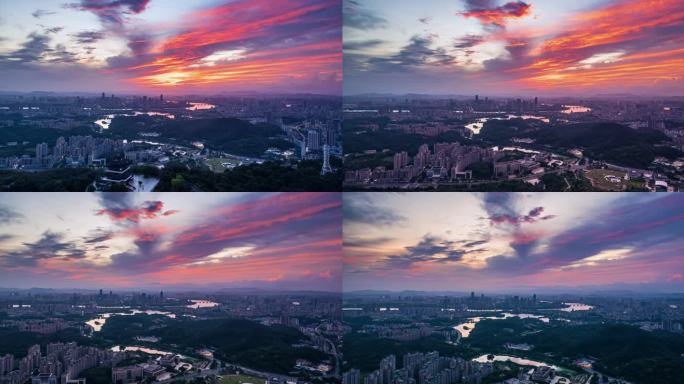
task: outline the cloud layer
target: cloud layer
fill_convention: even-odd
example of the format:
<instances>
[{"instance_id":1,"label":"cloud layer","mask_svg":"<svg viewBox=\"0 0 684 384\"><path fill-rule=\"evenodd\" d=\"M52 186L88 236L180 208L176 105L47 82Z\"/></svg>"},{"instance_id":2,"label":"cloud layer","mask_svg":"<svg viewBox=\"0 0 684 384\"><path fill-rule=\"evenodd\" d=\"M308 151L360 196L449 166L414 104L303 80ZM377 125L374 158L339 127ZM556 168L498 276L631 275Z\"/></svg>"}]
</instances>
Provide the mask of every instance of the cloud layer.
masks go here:
<instances>
[{"instance_id":1,"label":"cloud layer","mask_svg":"<svg viewBox=\"0 0 684 384\"><path fill-rule=\"evenodd\" d=\"M95 287L102 286L125 288L158 286L209 287L259 286L265 288L339 290L341 285L341 196L335 193L323 194L304 193L266 194L255 193L235 197L226 193L227 201L221 202L206 210L197 208L190 198L186 204L169 207L164 194L157 200L141 201L129 194L99 194L95 202L97 209L86 211L77 207L68 207L83 218L78 228L62 223L51 227L25 241L18 240L26 237L26 226L17 224L6 230L13 237L5 241L0 254L0 276L5 284L47 286ZM83 228L85 222L93 222L89 227Z\"/></svg>"},{"instance_id":2,"label":"cloud layer","mask_svg":"<svg viewBox=\"0 0 684 384\"><path fill-rule=\"evenodd\" d=\"M678 272L684 268L684 240L680 237L684 217L684 198L677 194L655 197L624 194L606 201L597 201L591 211L574 212L565 205L586 197L567 195L567 203L548 194L489 193L474 195L460 194L431 195L432 203L443 207L442 212L429 219L423 213L429 209L426 200L405 196L394 199L395 208L390 214L406 216L411 211L410 233L396 226L383 229L381 242L359 220L351 224L345 223L345 286L349 289L386 289L469 290L473 287L490 291L542 287L597 287L610 288L642 285L643 289L662 289L681 292L683 286L674 284ZM472 213L465 217L459 210L471 203L469 199L479 201L480 207L468 206ZM357 195L350 200L358 199L375 200L372 195ZM412 232L419 236L405 236Z\"/></svg>"},{"instance_id":3,"label":"cloud layer","mask_svg":"<svg viewBox=\"0 0 684 384\"><path fill-rule=\"evenodd\" d=\"M14 37L0 45L0 68L12 71L17 80L5 85L7 89L33 87L19 90L52 90L53 85L43 78L64 77L64 87L71 87L82 82L73 81L79 72L82 79L86 74L100 77L96 84L109 83L108 89L132 91L160 90L167 93L236 91L301 92L336 94L341 92L342 58L341 5L339 0L288 0L275 2L263 0L246 0L215 2L176 12L177 7L190 8L190 3L167 8L158 0L81 0L50 10L39 9L33 12L28 35L23 29L15 32ZM57 24L59 19L72 18L74 23ZM97 23L86 22L86 15L95 15ZM59 89L68 91L93 89ZM25 34L23 40L17 34Z\"/></svg>"},{"instance_id":4,"label":"cloud layer","mask_svg":"<svg viewBox=\"0 0 684 384\"><path fill-rule=\"evenodd\" d=\"M417 15L411 23L387 4L365 11L383 20L382 28L357 22L354 15L345 26L349 33L345 35L345 95L368 92L423 92L434 93L475 92L486 88L501 94L534 94L567 95L615 92L628 92L640 94L678 95L684 84L684 39L684 3L677 0L624 0L590 1L583 7L532 0L520 1L466 0L460 2L460 8L448 17L443 14L447 8L438 1L426 2L422 15ZM344 11L357 16L358 10L349 5ZM363 46L366 41L380 41L383 45Z\"/></svg>"}]
</instances>

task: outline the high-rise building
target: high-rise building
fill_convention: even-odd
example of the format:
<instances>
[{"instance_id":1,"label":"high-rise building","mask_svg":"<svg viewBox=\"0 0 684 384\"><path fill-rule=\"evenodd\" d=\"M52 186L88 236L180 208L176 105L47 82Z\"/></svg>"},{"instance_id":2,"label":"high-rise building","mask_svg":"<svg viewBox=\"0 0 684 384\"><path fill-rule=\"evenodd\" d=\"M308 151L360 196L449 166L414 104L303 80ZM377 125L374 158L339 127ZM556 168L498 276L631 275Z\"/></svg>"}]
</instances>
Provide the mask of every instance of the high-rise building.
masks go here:
<instances>
[{"instance_id":1,"label":"high-rise building","mask_svg":"<svg viewBox=\"0 0 684 384\"><path fill-rule=\"evenodd\" d=\"M5 356L1 357L0 358L0 376L4 375L10 372L14 369L14 356L10 354L6 354Z\"/></svg>"},{"instance_id":2,"label":"high-rise building","mask_svg":"<svg viewBox=\"0 0 684 384\"><path fill-rule=\"evenodd\" d=\"M55 160L60 159L65 156L67 155L68 147L68 145L64 137L59 137L57 140L53 149L53 156Z\"/></svg>"},{"instance_id":3,"label":"high-rise building","mask_svg":"<svg viewBox=\"0 0 684 384\"><path fill-rule=\"evenodd\" d=\"M350 371L343 373L342 378L342 384L360 384L360 380L361 376L360 371L359 369L351 369Z\"/></svg>"},{"instance_id":4,"label":"high-rise building","mask_svg":"<svg viewBox=\"0 0 684 384\"><path fill-rule=\"evenodd\" d=\"M371 372L366 376L364 380L364 384L380 384L380 372L377 370Z\"/></svg>"},{"instance_id":5,"label":"high-rise building","mask_svg":"<svg viewBox=\"0 0 684 384\"><path fill-rule=\"evenodd\" d=\"M330 158L330 148L326 143L323 147L323 163L321 171L321 175L325 175L329 173L332 173L332 169L329 162Z\"/></svg>"},{"instance_id":6,"label":"high-rise building","mask_svg":"<svg viewBox=\"0 0 684 384\"><path fill-rule=\"evenodd\" d=\"M394 377L394 372L396 369L396 358L393 354L382 359L380 363L380 378L381 384L392 384Z\"/></svg>"},{"instance_id":7,"label":"high-rise building","mask_svg":"<svg viewBox=\"0 0 684 384\"><path fill-rule=\"evenodd\" d=\"M395 153L393 161L394 165L394 169L397 170L407 165L408 165L408 152L404 151L398 153Z\"/></svg>"},{"instance_id":8,"label":"high-rise building","mask_svg":"<svg viewBox=\"0 0 684 384\"><path fill-rule=\"evenodd\" d=\"M36 158L39 162L43 160L47 157L48 153L48 144L46 143L40 143L36 145Z\"/></svg>"},{"instance_id":9,"label":"high-rise building","mask_svg":"<svg viewBox=\"0 0 684 384\"><path fill-rule=\"evenodd\" d=\"M394 170L398 170L402 168L401 154L400 153L396 153L393 158L393 168Z\"/></svg>"},{"instance_id":10,"label":"high-rise building","mask_svg":"<svg viewBox=\"0 0 684 384\"><path fill-rule=\"evenodd\" d=\"M315 151L320 149L320 135L318 131L316 130L309 130L307 136L307 145L310 150Z\"/></svg>"},{"instance_id":11,"label":"high-rise building","mask_svg":"<svg viewBox=\"0 0 684 384\"><path fill-rule=\"evenodd\" d=\"M135 382L142 380L143 376L143 368L140 366L124 366L126 367L112 368L112 382L115 384L123 384Z\"/></svg>"},{"instance_id":12,"label":"high-rise building","mask_svg":"<svg viewBox=\"0 0 684 384\"><path fill-rule=\"evenodd\" d=\"M57 376L51 373L42 373L40 374L32 377L32 381L31 379L32 384L57 384Z\"/></svg>"}]
</instances>

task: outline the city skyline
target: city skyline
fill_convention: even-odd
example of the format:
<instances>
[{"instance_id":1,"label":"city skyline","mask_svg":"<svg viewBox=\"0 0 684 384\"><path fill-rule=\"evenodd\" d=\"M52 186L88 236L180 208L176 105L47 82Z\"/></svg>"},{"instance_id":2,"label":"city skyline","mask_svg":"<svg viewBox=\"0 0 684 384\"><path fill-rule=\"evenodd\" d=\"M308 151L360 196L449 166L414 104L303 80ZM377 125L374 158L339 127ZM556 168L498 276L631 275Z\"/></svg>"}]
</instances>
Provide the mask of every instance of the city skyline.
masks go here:
<instances>
[{"instance_id":1,"label":"city skyline","mask_svg":"<svg viewBox=\"0 0 684 384\"><path fill-rule=\"evenodd\" d=\"M682 198L676 194L664 196L622 193L607 194L499 193L424 193L403 193L380 196L372 193L345 193L344 198L344 291L376 290L387 291L435 291L505 293L568 293L598 291L637 290L642 293L684 293L683 261L681 257L684 244L679 233L684 215Z\"/></svg>"},{"instance_id":2,"label":"city skyline","mask_svg":"<svg viewBox=\"0 0 684 384\"><path fill-rule=\"evenodd\" d=\"M86 0L58 2L40 0L3 4L0 22L4 37L0 40L0 68L4 72L2 91L19 92L45 91L60 92L92 92L190 94L211 94L223 92L308 93L340 95L341 91L341 16L339 0L248 1L205 0L189 2L165 2L157 0L136 0L116 1Z\"/></svg>"},{"instance_id":3,"label":"city skyline","mask_svg":"<svg viewBox=\"0 0 684 384\"><path fill-rule=\"evenodd\" d=\"M257 193L203 194L200 199L197 194L80 194L58 193L42 195L28 194L4 194L0 208L0 278L3 288L104 289L108 290L157 289L167 288L182 289L260 288L267 289L339 291L341 278L341 198L337 193Z\"/></svg>"},{"instance_id":4,"label":"city skyline","mask_svg":"<svg viewBox=\"0 0 684 384\"><path fill-rule=\"evenodd\" d=\"M681 96L684 55L684 42L681 38L684 27L684 4L675 0L642 1L636 0L583 0L571 2L547 1L464 0L460 1L436 0L421 3L378 1L372 3L344 0L344 95L353 95L369 93L390 94L422 93L451 95L486 94L493 96L591 96L611 94L632 94L646 96Z\"/></svg>"}]
</instances>

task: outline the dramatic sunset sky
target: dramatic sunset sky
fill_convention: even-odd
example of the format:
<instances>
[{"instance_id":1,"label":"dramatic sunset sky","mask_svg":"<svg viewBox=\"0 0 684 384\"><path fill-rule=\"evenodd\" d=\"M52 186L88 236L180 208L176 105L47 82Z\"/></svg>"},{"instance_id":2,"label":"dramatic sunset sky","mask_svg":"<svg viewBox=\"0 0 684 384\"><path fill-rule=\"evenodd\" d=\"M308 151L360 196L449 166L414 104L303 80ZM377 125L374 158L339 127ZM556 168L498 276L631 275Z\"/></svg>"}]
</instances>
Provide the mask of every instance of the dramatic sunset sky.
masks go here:
<instances>
[{"instance_id":1,"label":"dramatic sunset sky","mask_svg":"<svg viewBox=\"0 0 684 384\"><path fill-rule=\"evenodd\" d=\"M202 93L255 91L262 92L296 92L341 94L342 61L341 0L197 0L187 1L165 0L27 0L29 1L0 1L0 91L52 91Z\"/></svg>"},{"instance_id":2,"label":"dramatic sunset sky","mask_svg":"<svg viewBox=\"0 0 684 384\"><path fill-rule=\"evenodd\" d=\"M580 193L493 193L479 194L457 193L416 193L398 194L344 193L344 291L369 289L380 290L471 291L504 293L513 291L542 292L573 292L577 290L605 290L630 289L642 292L684 292L684 195L680 194Z\"/></svg>"},{"instance_id":3,"label":"dramatic sunset sky","mask_svg":"<svg viewBox=\"0 0 684 384\"><path fill-rule=\"evenodd\" d=\"M290 193L284 194L255 193L189 194L78 194L61 193L40 194L0 194L0 288L90 288L95 289L156 288L160 287L210 289L238 287L281 289L339 290L341 286L341 198L339 194Z\"/></svg>"},{"instance_id":4,"label":"dramatic sunset sky","mask_svg":"<svg viewBox=\"0 0 684 384\"><path fill-rule=\"evenodd\" d=\"M630 93L642 95L683 95L684 84L684 0L430 0L416 1L378 0L374 1L344 0L344 95L374 92L385 93L475 94L506 95L591 95L611 93Z\"/></svg>"}]
</instances>

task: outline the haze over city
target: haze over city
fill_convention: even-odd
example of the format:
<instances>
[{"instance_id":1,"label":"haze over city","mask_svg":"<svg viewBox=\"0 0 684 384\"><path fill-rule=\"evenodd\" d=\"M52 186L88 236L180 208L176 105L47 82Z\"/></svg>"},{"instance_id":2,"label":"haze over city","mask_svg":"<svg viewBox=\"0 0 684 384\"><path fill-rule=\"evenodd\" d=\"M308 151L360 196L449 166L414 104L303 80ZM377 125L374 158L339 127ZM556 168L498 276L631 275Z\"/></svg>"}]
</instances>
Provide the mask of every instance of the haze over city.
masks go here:
<instances>
[{"instance_id":1,"label":"haze over city","mask_svg":"<svg viewBox=\"0 0 684 384\"><path fill-rule=\"evenodd\" d=\"M46 195L30 194L3 194L0 209L0 279L3 288L19 288L96 289L104 287L117 290L144 289L200 289L243 288L339 291L341 262L341 200L338 194L194 194L81 194L55 193Z\"/></svg>"},{"instance_id":2,"label":"haze over city","mask_svg":"<svg viewBox=\"0 0 684 384\"><path fill-rule=\"evenodd\" d=\"M585 96L612 94L625 94L668 96L682 95L684 66L684 3L677 0L645 1L641 0L515 1L478 0L411 2L382 1L366 2L344 0L344 95L371 93L389 94L418 93L455 95L486 94L492 95Z\"/></svg>"},{"instance_id":3,"label":"haze over city","mask_svg":"<svg viewBox=\"0 0 684 384\"><path fill-rule=\"evenodd\" d=\"M465 193L419 193L397 194L349 193L344 195L344 290L399 290L476 292L576 292L630 290L642 293L684 292L681 221L684 217L684 201L680 195L609 194Z\"/></svg>"},{"instance_id":4,"label":"haze over city","mask_svg":"<svg viewBox=\"0 0 684 384\"><path fill-rule=\"evenodd\" d=\"M2 91L102 92L133 93L155 92L171 94L237 92L341 94L341 18L339 0L235 1L204 0L188 2L153 0L104 1L99 0L61 1L40 0L27 2L2 2L1 9L0 69L3 74Z\"/></svg>"}]
</instances>

